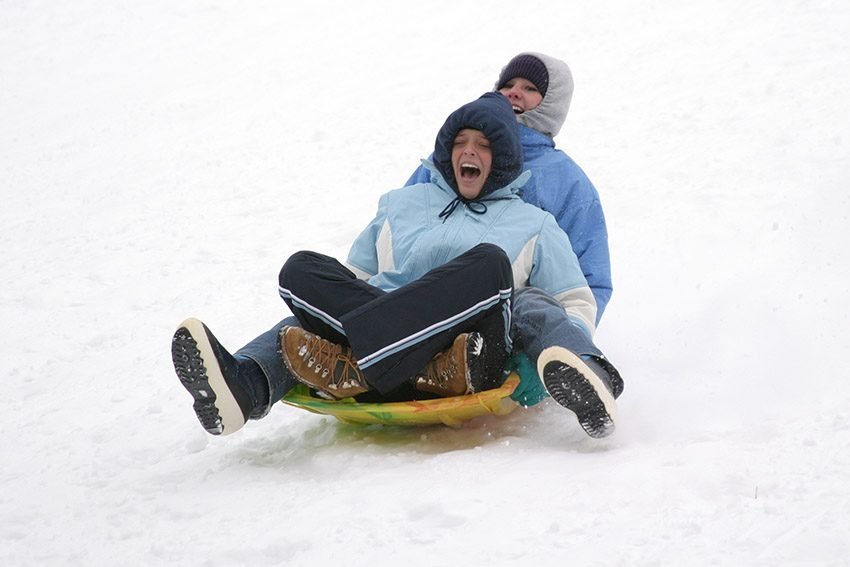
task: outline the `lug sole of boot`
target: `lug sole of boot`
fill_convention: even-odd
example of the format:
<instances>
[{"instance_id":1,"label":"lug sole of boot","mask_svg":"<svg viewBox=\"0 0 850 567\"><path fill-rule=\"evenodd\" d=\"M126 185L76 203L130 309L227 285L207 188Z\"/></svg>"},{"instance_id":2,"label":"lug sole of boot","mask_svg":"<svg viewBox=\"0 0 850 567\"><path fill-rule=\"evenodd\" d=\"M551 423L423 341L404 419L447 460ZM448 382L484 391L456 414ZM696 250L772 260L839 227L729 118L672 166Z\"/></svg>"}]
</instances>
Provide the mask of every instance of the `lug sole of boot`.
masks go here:
<instances>
[{"instance_id":1,"label":"lug sole of boot","mask_svg":"<svg viewBox=\"0 0 850 567\"><path fill-rule=\"evenodd\" d=\"M246 422L238 403L228 387L214 353L203 324L198 319L188 319L180 325L173 338L172 345L172 359L177 375L185 389L191 394L194 400L193 408L201 424L208 433L215 435L227 435L241 428Z\"/></svg>"},{"instance_id":2,"label":"lug sole of boot","mask_svg":"<svg viewBox=\"0 0 850 567\"><path fill-rule=\"evenodd\" d=\"M615 399L603 382L576 354L559 347L551 347L542 353L538 362L538 371L548 392L556 402L574 413L585 432L592 438L603 438L613 433L616 427L617 412Z\"/></svg>"}]
</instances>

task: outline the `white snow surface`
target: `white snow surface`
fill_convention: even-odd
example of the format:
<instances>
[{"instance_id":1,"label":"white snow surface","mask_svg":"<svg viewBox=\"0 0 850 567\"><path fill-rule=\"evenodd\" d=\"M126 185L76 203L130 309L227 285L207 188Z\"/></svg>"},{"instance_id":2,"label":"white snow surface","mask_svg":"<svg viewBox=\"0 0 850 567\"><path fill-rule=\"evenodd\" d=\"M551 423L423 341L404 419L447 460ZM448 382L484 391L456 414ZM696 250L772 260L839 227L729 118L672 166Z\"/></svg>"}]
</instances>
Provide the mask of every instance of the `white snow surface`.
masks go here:
<instances>
[{"instance_id":1,"label":"white snow surface","mask_svg":"<svg viewBox=\"0 0 850 567\"><path fill-rule=\"evenodd\" d=\"M0 563L17 565L850 565L850 324L850 229L850 111L850 9L844 1L593 2L393 1L78 0L70 2L0 1L0 371ZM447 113L491 88L504 62L525 49L565 58L573 70L577 90L558 144L582 166L600 191L608 223L616 289L596 339L626 379L617 433L601 442L585 436L570 413L551 402L501 418L485 417L458 429L354 426L278 404L266 418L222 439L203 432L171 365L169 347L177 323L197 315L234 351L288 313L276 292L278 270L290 253L306 247L344 258L349 244L374 213L379 194L402 185L432 144Z\"/></svg>"}]
</instances>

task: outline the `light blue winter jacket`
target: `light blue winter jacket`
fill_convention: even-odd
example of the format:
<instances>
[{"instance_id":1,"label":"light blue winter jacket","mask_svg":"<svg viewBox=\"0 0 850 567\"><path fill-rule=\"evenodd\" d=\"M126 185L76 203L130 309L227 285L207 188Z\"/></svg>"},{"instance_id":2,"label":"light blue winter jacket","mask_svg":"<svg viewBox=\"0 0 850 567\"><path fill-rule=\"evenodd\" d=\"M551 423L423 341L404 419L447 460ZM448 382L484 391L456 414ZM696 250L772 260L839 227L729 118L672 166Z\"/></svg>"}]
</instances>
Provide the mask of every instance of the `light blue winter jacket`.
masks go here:
<instances>
[{"instance_id":1,"label":"light blue winter jacket","mask_svg":"<svg viewBox=\"0 0 850 567\"><path fill-rule=\"evenodd\" d=\"M525 172L508 185L489 194L481 203L487 205L486 214L477 214L461 204L444 221L439 215L456 196L432 163L422 160L431 182L406 187L385 193L380 199L377 215L356 239L349 253L347 264L359 277L384 290L391 291L420 277L430 270L443 264L482 242L494 243L504 249L512 263L515 289L531 285L545 290L562 303L571 319L593 335L596 322L596 303L567 237L552 215L524 202L517 192L528 180L529 172Z\"/></svg>"},{"instance_id":2,"label":"light blue winter jacket","mask_svg":"<svg viewBox=\"0 0 850 567\"><path fill-rule=\"evenodd\" d=\"M532 177L522 188L521 196L524 201L551 213L561 228L568 236L585 278L591 289L596 303L596 323L597 325L612 294L612 283L606 223L597 190L580 167L564 152L555 148L555 143L552 138L524 125L519 125L525 169L532 171ZM421 165L408 180L407 185L430 181L430 171Z\"/></svg>"}]
</instances>

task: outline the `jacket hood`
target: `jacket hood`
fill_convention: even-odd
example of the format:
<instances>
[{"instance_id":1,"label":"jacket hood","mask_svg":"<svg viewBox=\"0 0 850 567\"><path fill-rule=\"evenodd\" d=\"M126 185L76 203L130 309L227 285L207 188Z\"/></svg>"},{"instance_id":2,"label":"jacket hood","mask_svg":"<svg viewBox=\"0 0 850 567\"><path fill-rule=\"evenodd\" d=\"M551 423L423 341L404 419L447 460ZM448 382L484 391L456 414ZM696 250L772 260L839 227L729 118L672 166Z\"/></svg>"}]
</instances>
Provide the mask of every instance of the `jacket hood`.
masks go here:
<instances>
[{"instance_id":1,"label":"jacket hood","mask_svg":"<svg viewBox=\"0 0 850 567\"><path fill-rule=\"evenodd\" d=\"M516 118L507 99L500 93L486 93L476 100L466 104L450 114L438 133L435 144L434 163L442 177L460 199L457 183L451 161L453 142L459 131L467 128L481 131L490 142L492 153L492 164L490 173L478 198L481 199L498 189L507 186L521 174L523 165L523 155Z\"/></svg>"},{"instance_id":2,"label":"jacket hood","mask_svg":"<svg viewBox=\"0 0 850 567\"><path fill-rule=\"evenodd\" d=\"M540 60L548 70L548 87L541 103L536 108L515 116L518 122L551 137L556 136L560 131L565 121L569 109L574 88L573 78L569 67L565 62L541 53L531 52L525 52L517 55L530 55ZM499 80L494 87L498 90Z\"/></svg>"}]
</instances>

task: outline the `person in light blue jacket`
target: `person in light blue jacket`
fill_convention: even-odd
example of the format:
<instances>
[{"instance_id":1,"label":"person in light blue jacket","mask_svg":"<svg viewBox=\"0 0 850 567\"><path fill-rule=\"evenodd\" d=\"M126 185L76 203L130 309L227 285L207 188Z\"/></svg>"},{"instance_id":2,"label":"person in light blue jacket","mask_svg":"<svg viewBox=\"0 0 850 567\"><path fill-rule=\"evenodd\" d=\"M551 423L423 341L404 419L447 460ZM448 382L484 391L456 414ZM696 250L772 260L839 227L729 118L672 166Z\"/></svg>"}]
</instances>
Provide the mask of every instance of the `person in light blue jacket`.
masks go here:
<instances>
[{"instance_id":1,"label":"person in light blue jacket","mask_svg":"<svg viewBox=\"0 0 850 567\"><path fill-rule=\"evenodd\" d=\"M300 322L300 327L284 326L279 338L284 370L271 377L246 348L231 356L202 322L192 318L180 325L172 340L172 357L178 377L195 400L194 411L207 432L225 435L241 428L248 418L260 419L291 385L294 378L331 397L345 397L374 389L386 394L417 375L417 371L458 343L457 337L480 335L476 340L461 340L459 376L470 386L466 358L494 352L498 361L487 370L500 369L510 347L512 288L534 285L560 306L557 320L550 321L562 342L544 347L535 362L548 394L576 414L583 429L594 438L613 432L616 409L614 398L622 388L620 376L592 343L595 303L568 240L551 215L520 200L515 192L526 182L516 123L506 98L491 92L452 113L438 134L430 183L389 192L381 198L378 214L354 243L346 267L332 258L313 252L294 253L280 271L280 294Z\"/></svg>"},{"instance_id":2,"label":"person in light blue jacket","mask_svg":"<svg viewBox=\"0 0 850 567\"><path fill-rule=\"evenodd\" d=\"M375 388L383 395L390 395L463 332L481 332L485 352L493 340L506 337L495 350L510 351L510 305L492 304L501 332L490 332L477 320L478 306L507 289L531 286L544 290L559 302L569 319L591 337L595 319L595 303L565 233L558 227L553 216L523 201L517 194L531 174L522 170L522 154L518 138L518 129L507 100L497 93L488 93L451 114L437 136L434 163L425 163L432 175L429 182L392 191L381 197L377 214L352 245L345 268L335 260L311 252L290 258L281 272L280 294L305 329L337 344L350 345L356 355L356 366L364 375L350 378L359 385L356 391L340 387L337 380L312 382L311 387L342 398ZM464 279L453 279L454 269L446 267L483 243L495 244L509 263L509 286L498 277L470 271ZM488 375L501 377L506 355L492 365ZM304 341L293 328L293 342ZM304 353L313 350L313 343L304 343ZM303 378L289 359L290 371ZM367 289L355 278L367 281Z\"/></svg>"}]
</instances>

